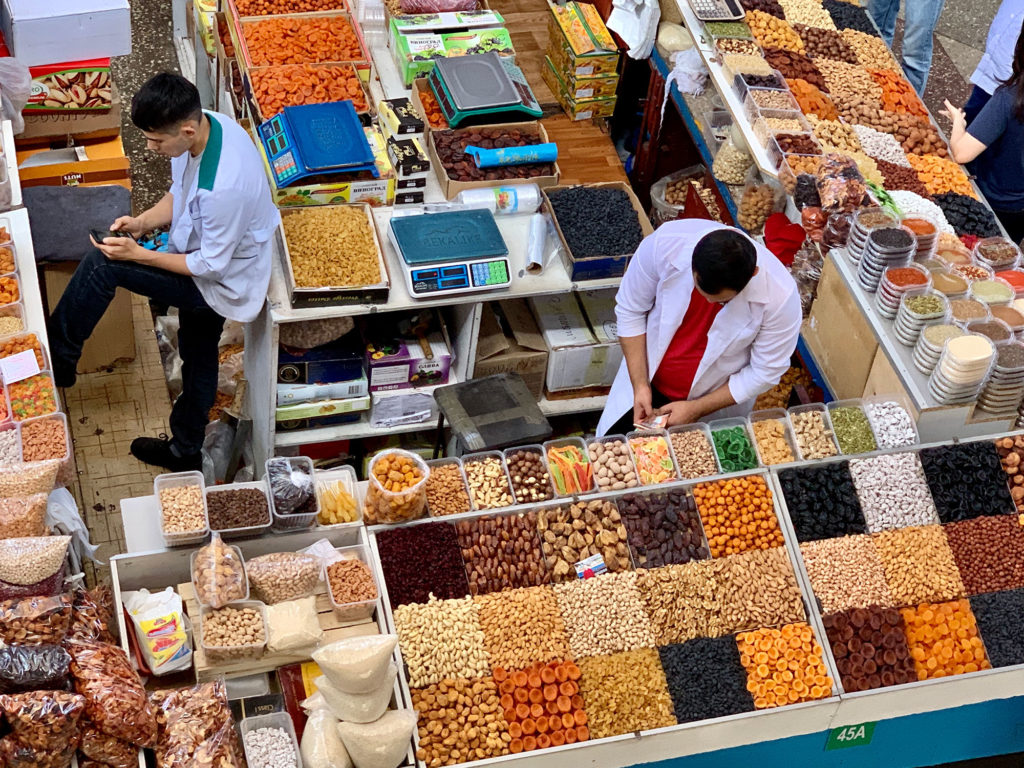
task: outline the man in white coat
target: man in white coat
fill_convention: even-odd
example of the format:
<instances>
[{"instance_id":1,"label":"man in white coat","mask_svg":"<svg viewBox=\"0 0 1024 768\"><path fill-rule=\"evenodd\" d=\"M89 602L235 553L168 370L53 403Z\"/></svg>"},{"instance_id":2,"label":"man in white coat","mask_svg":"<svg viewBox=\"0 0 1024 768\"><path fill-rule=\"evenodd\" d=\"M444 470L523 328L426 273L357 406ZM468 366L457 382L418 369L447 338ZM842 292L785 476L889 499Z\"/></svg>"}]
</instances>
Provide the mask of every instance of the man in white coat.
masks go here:
<instances>
[{"instance_id":1,"label":"man in white coat","mask_svg":"<svg viewBox=\"0 0 1024 768\"><path fill-rule=\"evenodd\" d=\"M787 369L797 343L802 316L797 286L786 269L771 252L738 230L716 223L697 219L667 222L643 241L631 261L617 293L617 325L624 358L598 426L598 434L623 433L654 416L665 414L668 426L749 412L757 395L776 385Z\"/></svg>"},{"instance_id":2,"label":"man in white coat","mask_svg":"<svg viewBox=\"0 0 1024 768\"><path fill-rule=\"evenodd\" d=\"M123 216L114 221L110 230L126 232L131 237L107 237L81 262L50 319L49 333L55 381L61 387L73 386L82 348L120 286L179 310L178 350L182 361L182 390L170 413L171 438L140 437L132 442L131 451L138 460L177 471L202 469L201 451L209 412L217 393L219 342L225 318L247 323L256 317L265 301L271 270L271 239L280 220L258 150L249 136L233 119L203 111L197 89L181 76L164 73L151 78L133 98L131 120L146 136L148 149L171 158L172 188L157 204L137 217ZM135 239L153 230L170 226L167 253L144 249Z\"/></svg>"}]
</instances>

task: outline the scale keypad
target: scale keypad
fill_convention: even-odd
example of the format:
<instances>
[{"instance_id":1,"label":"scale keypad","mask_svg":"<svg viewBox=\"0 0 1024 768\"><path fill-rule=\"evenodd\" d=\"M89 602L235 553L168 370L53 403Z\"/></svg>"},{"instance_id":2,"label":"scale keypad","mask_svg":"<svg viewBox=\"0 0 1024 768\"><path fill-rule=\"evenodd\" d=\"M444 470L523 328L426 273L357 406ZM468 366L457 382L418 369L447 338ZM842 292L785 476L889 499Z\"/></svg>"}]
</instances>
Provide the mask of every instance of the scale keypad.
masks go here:
<instances>
[{"instance_id":1,"label":"scale keypad","mask_svg":"<svg viewBox=\"0 0 1024 768\"><path fill-rule=\"evenodd\" d=\"M472 265L472 274L474 286L481 287L507 283L509 279L506 261L499 261L476 263Z\"/></svg>"}]
</instances>

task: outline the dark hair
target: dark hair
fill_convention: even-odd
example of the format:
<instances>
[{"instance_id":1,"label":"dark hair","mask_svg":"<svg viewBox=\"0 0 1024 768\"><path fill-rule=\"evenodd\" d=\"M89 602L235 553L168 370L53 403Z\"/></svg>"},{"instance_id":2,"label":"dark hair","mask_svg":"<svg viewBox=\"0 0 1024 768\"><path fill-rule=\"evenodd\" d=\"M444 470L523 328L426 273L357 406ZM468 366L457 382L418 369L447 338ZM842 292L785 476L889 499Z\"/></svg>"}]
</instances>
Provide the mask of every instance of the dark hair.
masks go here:
<instances>
[{"instance_id":1,"label":"dark hair","mask_svg":"<svg viewBox=\"0 0 1024 768\"><path fill-rule=\"evenodd\" d=\"M725 290L742 291L753 275L756 268L756 249L752 241L744 235L736 231L728 229L719 229L708 234L700 239L694 248L692 256L692 269L695 274L695 280L702 291L712 295L720 293Z\"/></svg>"},{"instance_id":2,"label":"dark hair","mask_svg":"<svg viewBox=\"0 0 1024 768\"><path fill-rule=\"evenodd\" d=\"M164 72L152 77L133 97L131 107L131 120L140 130L161 133L173 132L177 126L189 119L201 120L202 110L199 93L196 87L185 78L178 75Z\"/></svg>"},{"instance_id":3,"label":"dark hair","mask_svg":"<svg viewBox=\"0 0 1024 768\"><path fill-rule=\"evenodd\" d=\"M1000 87L1012 89L1014 93L1013 112L1016 119L1024 123L1024 27L1018 36L1012 64L1012 75L1002 82Z\"/></svg>"}]
</instances>

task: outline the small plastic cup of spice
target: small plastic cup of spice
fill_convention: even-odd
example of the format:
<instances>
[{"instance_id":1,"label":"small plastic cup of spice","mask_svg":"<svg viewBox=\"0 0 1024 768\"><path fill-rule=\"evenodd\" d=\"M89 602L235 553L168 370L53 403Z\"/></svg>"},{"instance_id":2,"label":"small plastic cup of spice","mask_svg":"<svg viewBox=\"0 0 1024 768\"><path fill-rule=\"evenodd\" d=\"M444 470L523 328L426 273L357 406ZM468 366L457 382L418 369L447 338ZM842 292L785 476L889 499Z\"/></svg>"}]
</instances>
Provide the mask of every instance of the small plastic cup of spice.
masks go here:
<instances>
[{"instance_id":1,"label":"small plastic cup of spice","mask_svg":"<svg viewBox=\"0 0 1024 768\"><path fill-rule=\"evenodd\" d=\"M914 214L903 219L901 225L909 230L916 237L917 247L915 259L920 260L929 258L935 251L938 241L938 227L930 218L921 214Z\"/></svg>"},{"instance_id":2,"label":"small plastic cup of spice","mask_svg":"<svg viewBox=\"0 0 1024 768\"><path fill-rule=\"evenodd\" d=\"M415 454L404 450L394 449L379 453L371 462L364 511L364 518L368 524L393 523L416 519L426 514L426 496L425 485L430 471L425 462Z\"/></svg>"},{"instance_id":3,"label":"small plastic cup of spice","mask_svg":"<svg viewBox=\"0 0 1024 768\"><path fill-rule=\"evenodd\" d=\"M979 240L975 246L974 255L977 261L995 270L1008 270L1017 267L1021 258L1021 253L1016 244L1004 237L992 237Z\"/></svg>"},{"instance_id":4,"label":"small plastic cup of spice","mask_svg":"<svg viewBox=\"0 0 1024 768\"><path fill-rule=\"evenodd\" d=\"M1010 340L1014 336L1005 322L994 319L983 319L969 322L965 324L965 328L968 333L979 334L988 338L997 344Z\"/></svg>"},{"instance_id":5,"label":"small plastic cup of spice","mask_svg":"<svg viewBox=\"0 0 1024 768\"><path fill-rule=\"evenodd\" d=\"M58 411L58 399L55 386L50 372L44 371L27 378L7 385L13 419L17 421L50 414Z\"/></svg>"},{"instance_id":6,"label":"small plastic cup of spice","mask_svg":"<svg viewBox=\"0 0 1024 768\"><path fill-rule=\"evenodd\" d=\"M955 338L967 334L964 330L957 325L949 324L938 324L926 328L922 331L914 351L914 362L919 371L926 375L930 375L936 366L941 355L946 341L951 338Z\"/></svg>"},{"instance_id":7,"label":"small plastic cup of spice","mask_svg":"<svg viewBox=\"0 0 1024 768\"><path fill-rule=\"evenodd\" d=\"M719 419L709 424L716 453L723 472L731 472L748 470L758 467L758 458L748 432L746 419Z\"/></svg>"},{"instance_id":8,"label":"small plastic cup of spice","mask_svg":"<svg viewBox=\"0 0 1024 768\"><path fill-rule=\"evenodd\" d=\"M931 284L933 289L943 294L950 299L965 296L968 288L968 282L961 276L950 273L944 267L940 270L931 270Z\"/></svg>"},{"instance_id":9,"label":"small plastic cup of spice","mask_svg":"<svg viewBox=\"0 0 1024 768\"><path fill-rule=\"evenodd\" d=\"M995 305L990 307L992 317L1006 323L1014 334L1024 332L1024 312L1010 305Z\"/></svg>"},{"instance_id":10,"label":"small plastic cup of spice","mask_svg":"<svg viewBox=\"0 0 1024 768\"><path fill-rule=\"evenodd\" d=\"M969 296L988 305L999 304L1005 304L1014 299L1015 295L1014 289L1005 281L993 277L991 278L978 280L972 283L969 290Z\"/></svg>"},{"instance_id":11,"label":"small plastic cup of spice","mask_svg":"<svg viewBox=\"0 0 1024 768\"><path fill-rule=\"evenodd\" d=\"M915 264L904 267L889 267L884 270L876 297L876 305L879 312L882 316L891 319L895 317L898 311L901 297L907 291L914 288L930 288L932 282L930 274L923 268Z\"/></svg>"},{"instance_id":12,"label":"small plastic cup of spice","mask_svg":"<svg viewBox=\"0 0 1024 768\"><path fill-rule=\"evenodd\" d=\"M563 496L587 493L593 490L594 485L593 470L585 444L579 438L569 438L561 440L551 441L544 444L550 475L557 494Z\"/></svg>"},{"instance_id":13,"label":"small plastic cup of spice","mask_svg":"<svg viewBox=\"0 0 1024 768\"><path fill-rule=\"evenodd\" d=\"M859 400L843 400L827 404L834 431L841 453L845 455L864 453L877 450L877 442L868 418Z\"/></svg>"},{"instance_id":14,"label":"small plastic cup of spice","mask_svg":"<svg viewBox=\"0 0 1024 768\"><path fill-rule=\"evenodd\" d=\"M1005 281L1014 289L1015 296L1019 297L1024 295L1024 270L1017 268L1015 269L1005 269L1000 271L995 274L996 277Z\"/></svg>"},{"instance_id":15,"label":"small plastic cup of spice","mask_svg":"<svg viewBox=\"0 0 1024 768\"><path fill-rule=\"evenodd\" d=\"M673 481L678 478L666 431L657 432L631 432L626 435L641 486Z\"/></svg>"},{"instance_id":16,"label":"small plastic cup of spice","mask_svg":"<svg viewBox=\"0 0 1024 768\"><path fill-rule=\"evenodd\" d=\"M948 302L942 294L930 289L910 289L903 294L894 324L894 334L899 341L906 346L911 347L915 345L922 329L927 325L942 321L945 317L948 307Z\"/></svg>"},{"instance_id":17,"label":"small plastic cup of spice","mask_svg":"<svg viewBox=\"0 0 1024 768\"><path fill-rule=\"evenodd\" d=\"M960 263L950 266L953 272L960 275L972 283L981 280L987 280L991 278L993 274L992 270L979 264L973 263Z\"/></svg>"}]
</instances>

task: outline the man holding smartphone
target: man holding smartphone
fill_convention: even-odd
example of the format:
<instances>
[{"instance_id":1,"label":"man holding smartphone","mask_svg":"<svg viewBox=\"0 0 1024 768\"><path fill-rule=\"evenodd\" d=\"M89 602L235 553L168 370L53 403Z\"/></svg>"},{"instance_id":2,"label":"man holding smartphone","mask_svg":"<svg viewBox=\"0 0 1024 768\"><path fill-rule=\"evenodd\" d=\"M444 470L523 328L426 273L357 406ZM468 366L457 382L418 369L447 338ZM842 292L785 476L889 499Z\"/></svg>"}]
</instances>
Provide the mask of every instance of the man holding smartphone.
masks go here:
<instances>
[{"instance_id":1,"label":"man holding smartphone","mask_svg":"<svg viewBox=\"0 0 1024 768\"><path fill-rule=\"evenodd\" d=\"M257 316L265 300L271 269L271 238L281 219L271 197L261 157L251 138L236 122L222 115L202 111L199 93L187 79L166 72L151 78L133 98L130 118L146 137L149 150L171 158L172 189L154 206L136 217L124 215L111 224L109 235L121 233L130 237L90 237L96 249L82 260L48 322L53 371L58 387L73 387L81 350L120 286L179 310L178 350L182 361L182 390L170 414L171 438L138 437L131 445L131 453L141 461L176 471L202 469L201 450L209 415L217 392L219 342L225 319L248 322ZM170 227L167 252L148 251L135 240L154 229Z\"/></svg>"}]
</instances>

